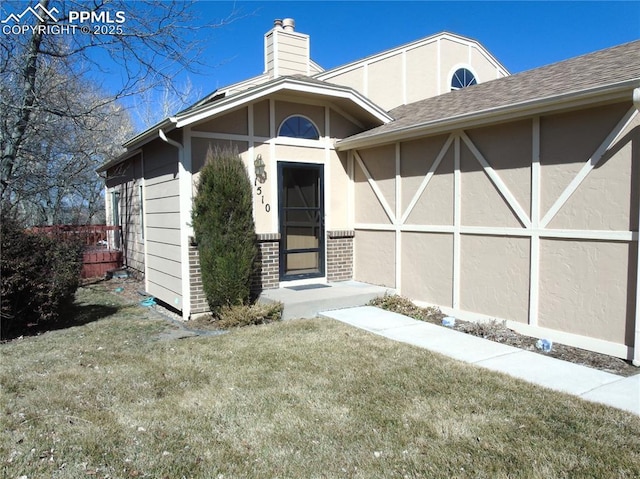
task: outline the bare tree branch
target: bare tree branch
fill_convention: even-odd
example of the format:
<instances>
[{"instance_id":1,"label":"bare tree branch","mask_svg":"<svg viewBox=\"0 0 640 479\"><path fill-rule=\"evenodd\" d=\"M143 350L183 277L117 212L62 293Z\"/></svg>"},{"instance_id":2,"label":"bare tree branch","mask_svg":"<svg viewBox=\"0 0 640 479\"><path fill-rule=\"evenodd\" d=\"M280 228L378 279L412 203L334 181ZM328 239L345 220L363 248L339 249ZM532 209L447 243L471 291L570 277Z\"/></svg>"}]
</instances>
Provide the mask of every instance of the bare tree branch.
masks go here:
<instances>
[{"instance_id":1,"label":"bare tree branch","mask_svg":"<svg viewBox=\"0 0 640 479\"><path fill-rule=\"evenodd\" d=\"M33 8L42 11L57 12L55 18L45 15L24 15L20 21L21 27L31 21L32 28L21 34L3 35L0 45L0 200L17 208L38 212L39 221L50 221L60 216L50 208L75 208L74 201L94 206L97 180L93 172L97 165L117 153L118 144L131 134L131 122L117 102L122 98L148 91L163 91L163 103L168 109L194 99L172 80L179 73L197 71L207 67L200 53L207 33L240 17L236 11L216 22L202 21L195 16L194 2L156 1L94 0L90 3L73 0L40 0ZM18 14L25 10L25 2L4 2L0 7L4 19L11 11ZM90 21L81 24L76 12L83 12L96 20L110 18L116 22ZM67 26L70 34L56 34L51 26ZM113 75L118 75L120 86L104 82ZM91 28L103 22L109 28Z\"/></svg>"}]
</instances>

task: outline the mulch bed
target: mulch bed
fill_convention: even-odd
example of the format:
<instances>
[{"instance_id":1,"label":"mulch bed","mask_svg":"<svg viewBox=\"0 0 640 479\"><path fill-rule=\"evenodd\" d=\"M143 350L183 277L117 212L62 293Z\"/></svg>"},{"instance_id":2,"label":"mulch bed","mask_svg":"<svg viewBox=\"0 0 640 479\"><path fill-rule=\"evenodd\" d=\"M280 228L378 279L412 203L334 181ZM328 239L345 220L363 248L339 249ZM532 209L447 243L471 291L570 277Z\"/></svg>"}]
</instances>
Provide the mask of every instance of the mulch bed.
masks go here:
<instances>
[{"instance_id":1,"label":"mulch bed","mask_svg":"<svg viewBox=\"0 0 640 479\"><path fill-rule=\"evenodd\" d=\"M535 347L539 339L520 334L508 328L500 322L476 323L456 319L452 329L525 350L534 352L577 364L586 366L625 377L640 374L640 368L632 365L630 361L626 361L615 357L557 343L553 343L551 351L544 352ZM407 299L399 296L387 296L373 301L372 305L435 324L442 327L442 319L446 316L437 308L420 308Z\"/></svg>"}]
</instances>

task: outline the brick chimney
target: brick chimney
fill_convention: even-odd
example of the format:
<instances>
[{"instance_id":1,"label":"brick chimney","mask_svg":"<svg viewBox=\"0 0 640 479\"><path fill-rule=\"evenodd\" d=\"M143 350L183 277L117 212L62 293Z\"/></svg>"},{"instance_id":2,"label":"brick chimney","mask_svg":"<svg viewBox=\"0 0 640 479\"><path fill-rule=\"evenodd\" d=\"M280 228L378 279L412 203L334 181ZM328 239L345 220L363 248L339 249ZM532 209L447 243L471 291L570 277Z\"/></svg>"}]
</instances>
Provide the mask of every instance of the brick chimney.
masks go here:
<instances>
[{"instance_id":1,"label":"brick chimney","mask_svg":"<svg viewBox=\"0 0 640 479\"><path fill-rule=\"evenodd\" d=\"M265 34L265 72L272 78L276 78L282 76L299 74L310 75L310 45L309 36L295 31L295 21L291 18L286 18L282 20L275 19L273 29Z\"/></svg>"}]
</instances>

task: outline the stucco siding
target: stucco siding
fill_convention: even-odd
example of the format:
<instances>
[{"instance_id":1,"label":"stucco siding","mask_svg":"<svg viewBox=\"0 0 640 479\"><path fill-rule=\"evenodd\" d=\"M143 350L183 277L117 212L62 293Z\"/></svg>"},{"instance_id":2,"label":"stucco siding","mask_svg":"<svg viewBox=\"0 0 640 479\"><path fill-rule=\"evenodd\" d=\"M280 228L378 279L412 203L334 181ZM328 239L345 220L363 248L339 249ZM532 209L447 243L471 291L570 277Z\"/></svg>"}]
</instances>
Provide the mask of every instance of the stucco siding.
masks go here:
<instances>
[{"instance_id":1,"label":"stucco siding","mask_svg":"<svg viewBox=\"0 0 640 479\"><path fill-rule=\"evenodd\" d=\"M365 89L365 69L364 65L358 66L340 73L334 74L325 79L328 81L336 84L350 87L361 93L363 93Z\"/></svg>"},{"instance_id":2,"label":"stucco siding","mask_svg":"<svg viewBox=\"0 0 640 479\"><path fill-rule=\"evenodd\" d=\"M192 170L194 174L193 180L196 185L197 183L197 175L205 164L208 151L210 147L214 152L218 150L222 151L229 150L237 152L239 154L246 152L248 148L248 142L240 141L205 138L192 138L191 144L192 154Z\"/></svg>"},{"instance_id":3,"label":"stucco siding","mask_svg":"<svg viewBox=\"0 0 640 479\"><path fill-rule=\"evenodd\" d=\"M330 138L341 139L353 135L362 131L362 128L335 111L331 109L330 116Z\"/></svg>"},{"instance_id":4,"label":"stucco siding","mask_svg":"<svg viewBox=\"0 0 640 479\"><path fill-rule=\"evenodd\" d=\"M369 80L367 90L367 97L374 99L377 104L386 109L390 109L404 103L403 97L404 81L402 53L373 62L368 67L368 76Z\"/></svg>"},{"instance_id":5,"label":"stucco siding","mask_svg":"<svg viewBox=\"0 0 640 479\"><path fill-rule=\"evenodd\" d=\"M471 47L466 43L450 38L444 38L440 40L440 56L441 62L440 66L441 78L441 85L440 94L451 91L451 81L453 73L460 67L470 67L470 51Z\"/></svg>"},{"instance_id":6,"label":"stucco siding","mask_svg":"<svg viewBox=\"0 0 640 479\"><path fill-rule=\"evenodd\" d=\"M282 161L321 164L325 164L325 183L327 190L327 228L344 229L349 228L346 204L349 187L346 154L339 155L323 137L327 134L335 138L342 138L362 131L362 127L329 106L285 101L277 97L257 102L248 107L200 124L191 131L190 149L192 162L194 195L199 179L199 173L203 165L209 148L235 148L242 157L253 181L255 173L254 162L259 156L264 163L268 179L263 183L255 182L253 186L254 216L257 234L272 234L278 232L277 217L278 213L277 184L277 163ZM277 136L278 129L284 120L293 115L302 115L311 119L318 128L321 136L320 141L308 140ZM253 109L253 136L245 121L250 116L249 108ZM225 125L224 131L217 131L217 125ZM276 132L276 138L268 139L272 131ZM171 207L169 201L161 207Z\"/></svg>"},{"instance_id":7,"label":"stucco siding","mask_svg":"<svg viewBox=\"0 0 640 479\"><path fill-rule=\"evenodd\" d=\"M601 339L622 344L631 344L632 339L636 267L636 245L631 243L610 243L594 241L586 241L543 239L541 243L539 324L544 327Z\"/></svg>"},{"instance_id":8,"label":"stucco siding","mask_svg":"<svg viewBox=\"0 0 640 479\"><path fill-rule=\"evenodd\" d=\"M638 202L632 200L637 197L639 177L640 156L636 153L634 158L634 146L640 144L640 119L637 117L621 134L619 139L602 158L554 217L549 224L549 228L597 230L615 230L622 231L638 229Z\"/></svg>"},{"instance_id":9,"label":"stucco siding","mask_svg":"<svg viewBox=\"0 0 640 479\"><path fill-rule=\"evenodd\" d=\"M406 95L407 103L411 103L419 100L438 95L437 41L411 49L406 52L406 70L407 78Z\"/></svg>"},{"instance_id":10,"label":"stucco siding","mask_svg":"<svg viewBox=\"0 0 640 479\"><path fill-rule=\"evenodd\" d=\"M395 182L396 177L395 170L395 145L390 145L374 149L359 150L358 153L364 166L379 189L384 199L389 206L392 212L395 210ZM363 172L359 164L357 169Z\"/></svg>"},{"instance_id":11,"label":"stucco siding","mask_svg":"<svg viewBox=\"0 0 640 479\"><path fill-rule=\"evenodd\" d=\"M324 125L324 107L320 106L295 103L283 101L275 101L275 119L276 135L282 123L285 119L293 115L303 115L310 119L318 129L320 136L325 136Z\"/></svg>"},{"instance_id":12,"label":"stucco siding","mask_svg":"<svg viewBox=\"0 0 640 479\"><path fill-rule=\"evenodd\" d=\"M443 306L452 306L453 272L452 268L453 254L453 235L449 234L403 232L401 237L402 245L402 275L401 279L402 289L402 294L410 298L416 299Z\"/></svg>"},{"instance_id":13,"label":"stucco siding","mask_svg":"<svg viewBox=\"0 0 640 479\"><path fill-rule=\"evenodd\" d=\"M378 224L390 224L390 220L379 200L370 186L362 170L356 167L354 175L355 220L356 224L360 223L369 224L367 223Z\"/></svg>"},{"instance_id":14,"label":"stucco siding","mask_svg":"<svg viewBox=\"0 0 640 479\"><path fill-rule=\"evenodd\" d=\"M394 233L390 232L383 232L360 230L356 230L354 241L355 257L355 278L356 280L378 285L390 287L395 287L395 240Z\"/></svg>"},{"instance_id":15,"label":"stucco siding","mask_svg":"<svg viewBox=\"0 0 640 479\"><path fill-rule=\"evenodd\" d=\"M459 68L469 68L476 76L478 82L485 82L503 76L507 73L491 55L474 41L445 33L393 49L364 59L359 62L322 73L318 77L329 82L352 87L366 96L375 103L387 109L392 109L401 105L429 98L450 91L453 73Z\"/></svg>"},{"instance_id":16,"label":"stucco siding","mask_svg":"<svg viewBox=\"0 0 640 479\"><path fill-rule=\"evenodd\" d=\"M330 205L327 204L330 222L327 225L327 229L336 230L345 230L351 228L349 217L349 208L348 204L349 198L349 177L347 171L347 153L331 151L330 156L330 177L325 183L325 189L329 189Z\"/></svg>"},{"instance_id":17,"label":"stucco siding","mask_svg":"<svg viewBox=\"0 0 640 479\"><path fill-rule=\"evenodd\" d=\"M620 103L527 118L355 151L354 169L355 263L356 277L391 285L394 280L401 293L418 301L439 305L465 319L498 319L527 334L554 338L573 345L627 358L634 345L640 178L637 171L640 164L640 116L630 111L630 102ZM399 266L393 278L390 254L395 255ZM377 269L366 263L373 257L382 261ZM374 275L379 268L381 281ZM388 204L384 209L380 197Z\"/></svg>"},{"instance_id":18,"label":"stucco siding","mask_svg":"<svg viewBox=\"0 0 640 479\"><path fill-rule=\"evenodd\" d=\"M283 145L277 145L275 149L275 155L278 161L294 161L312 163L324 163L324 149L319 147L307 147Z\"/></svg>"},{"instance_id":19,"label":"stucco siding","mask_svg":"<svg viewBox=\"0 0 640 479\"><path fill-rule=\"evenodd\" d=\"M548 115L541 118L540 127L541 182L542 186L541 197L541 207L543 212L547 211L597 149L627 110L629 105L617 105L608 106L553 115Z\"/></svg>"},{"instance_id":20,"label":"stucco siding","mask_svg":"<svg viewBox=\"0 0 640 479\"><path fill-rule=\"evenodd\" d=\"M423 190L420 192L426 176L433 166L445 143L447 136L440 136L436 137L401 143L401 162L400 166L401 186L401 196L402 202L401 211L404 216L418 194L417 201L407 217L406 224L452 225L454 212L453 205L453 177L454 155L452 148L448 149Z\"/></svg>"},{"instance_id":21,"label":"stucco siding","mask_svg":"<svg viewBox=\"0 0 640 479\"><path fill-rule=\"evenodd\" d=\"M497 173L523 209L529 214L531 210L531 172L532 150L532 127L531 120L506 123L499 125L465 131L472 142L489 164Z\"/></svg>"},{"instance_id":22,"label":"stucco siding","mask_svg":"<svg viewBox=\"0 0 640 479\"><path fill-rule=\"evenodd\" d=\"M221 117L216 118L193 126L193 130L198 131L235 134L248 134L248 115L247 106L228 113Z\"/></svg>"},{"instance_id":23,"label":"stucco siding","mask_svg":"<svg viewBox=\"0 0 640 479\"><path fill-rule=\"evenodd\" d=\"M478 83L484 82L499 78L506 76L504 71L499 68L488 59L486 55L476 47L473 46L470 52L471 64L477 75L477 79Z\"/></svg>"},{"instance_id":24,"label":"stucco siding","mask_svg":"<svg viewBox=\"0 0 640 479\"><path fill-rule=\"evenodd\" d=\"M505 318L524 323L528 323L529 271L530 240L526 238L468 235L462 235L461 241L460 304L461 309L499 318Z\"/></svg>"},{"instance_id":25,"label":"stucco siding","mask_svg":"<svg viewBox=\"0 0 640 479\"><path fill-rule=\"evenodd\" d=\"M462 225L474 226L520 227L521 224L504 198L491 180L478 160L466 145L461 145L460 153L461 161L461 203Z\"/></svg>"},{"instance_id":26,"label":"stucco siding","mask_svg":"<svg viewBox=\"0 0 640 479\"><path fill-rule=\"evenodd\" d=\"M270 132L269 131L269 124L270 108L268 100L264 100L253 104L254 133L257 137L268 137Z\"/></svg>"}]
</instances>

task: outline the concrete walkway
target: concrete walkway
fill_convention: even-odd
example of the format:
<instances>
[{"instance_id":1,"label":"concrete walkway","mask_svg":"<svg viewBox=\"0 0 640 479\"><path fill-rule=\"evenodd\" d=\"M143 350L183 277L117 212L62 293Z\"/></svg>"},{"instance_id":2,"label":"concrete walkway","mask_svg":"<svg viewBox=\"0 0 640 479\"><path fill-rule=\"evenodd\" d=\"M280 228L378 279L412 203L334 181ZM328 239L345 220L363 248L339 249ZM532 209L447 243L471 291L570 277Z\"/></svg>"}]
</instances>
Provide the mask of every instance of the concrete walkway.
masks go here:
<instances>
[{"instance_id":1,"label":"concrete walkway","mask_svg":"<svg viewBox=\"0 0 640 479\"><path fill-rule=\"evenodd\" d=\"M583 399L604 404L633 413L640 416L640 374L627 378L494 342L370 306L360 306L351 308L321 312L320 316L334 319L394 340L418 346L459 360L513 376L538 385L577 396Z\"/></svg>"},{"instance_id":2,"label":"concrete walkway","mask_svg":"<svg viewBox=\"0 0 640 479\"><path fill-rule=\"evenodd\" d=\"M266 290L261 294L260 301L278 301L284 304L282 319L303 318L314 318L322 311L346 308L365 305L375 298L387 294L395 294L394 290L383 287L355 281L343 281L330 283L283 287L278 289Z\"/></svg>"}]
</instances>

